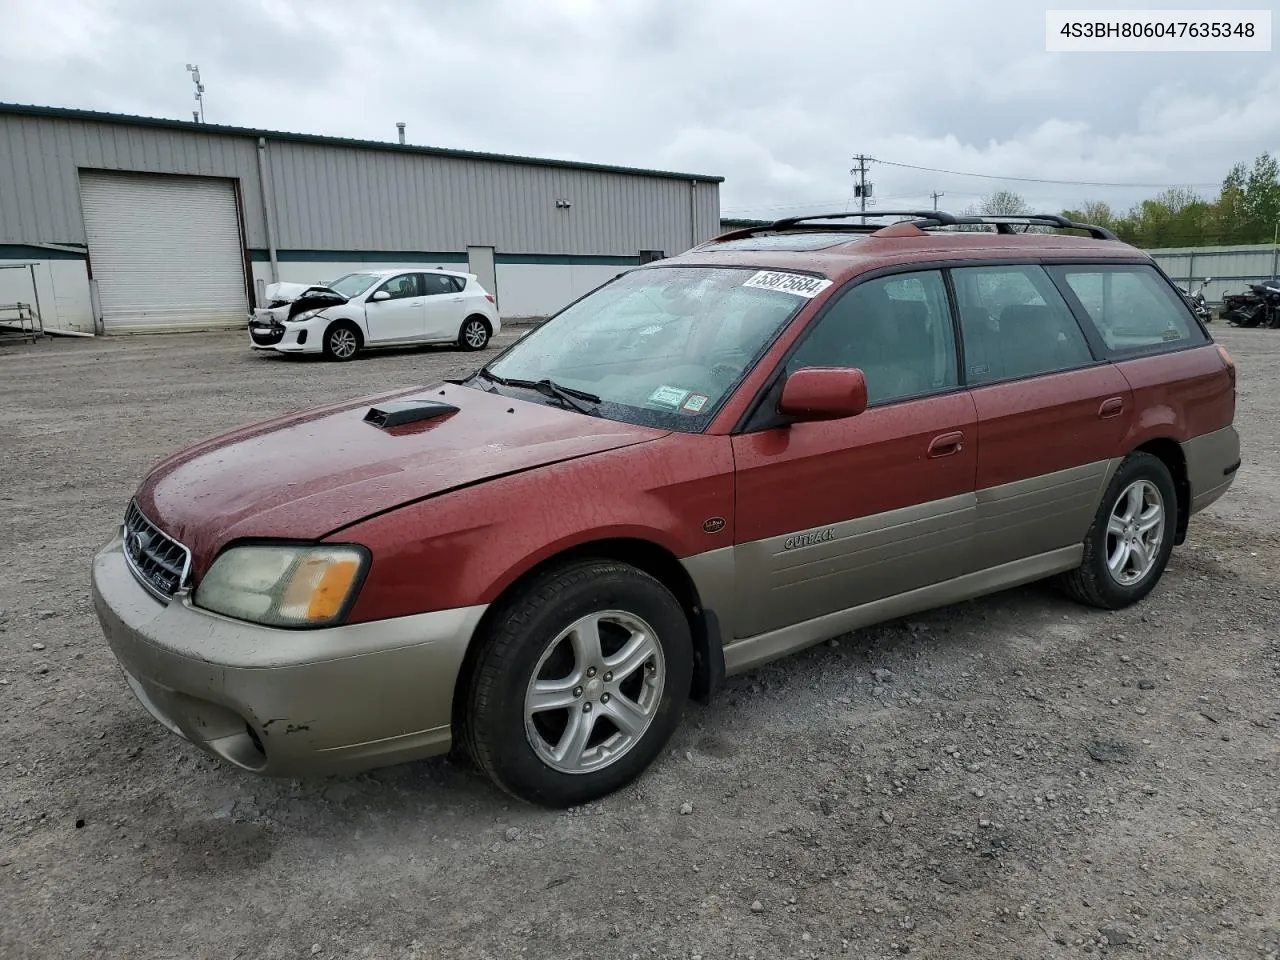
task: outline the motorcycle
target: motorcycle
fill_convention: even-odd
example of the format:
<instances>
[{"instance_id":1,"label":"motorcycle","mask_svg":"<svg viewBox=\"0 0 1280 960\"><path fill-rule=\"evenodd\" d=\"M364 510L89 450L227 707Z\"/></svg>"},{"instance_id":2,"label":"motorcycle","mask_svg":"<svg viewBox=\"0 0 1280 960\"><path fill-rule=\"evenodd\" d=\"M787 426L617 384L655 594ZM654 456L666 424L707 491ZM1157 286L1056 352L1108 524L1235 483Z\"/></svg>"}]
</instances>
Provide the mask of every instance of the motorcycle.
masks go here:
<instances>
[{"instance_id":1,"label":"motorcycle","mask_svg":"<svg viewBox=\"0 0 1280 960\"><path fill-rule=\"evenodd\" d=\"M1213 318L1211 309L1204 294L1204 290L1212 278L1206 277L1200 284L1199 288L1193 292L1179 285L1179 289L1182 295L1187 301L1198 318L1204 323L1212 323Z\"/></svg>"},{"instance_id":2,"label":"motorcycle","mask_svg":"<svg viewBox=\"0 0 1280 960\"><path fill-rule=\"evenodd\" d=\"M1280 276L1257 284L1249 284L1250 293L1224 296L1223 317L1234 326L1250 328L1280 328Z\"/></svg>"}]
</instances>

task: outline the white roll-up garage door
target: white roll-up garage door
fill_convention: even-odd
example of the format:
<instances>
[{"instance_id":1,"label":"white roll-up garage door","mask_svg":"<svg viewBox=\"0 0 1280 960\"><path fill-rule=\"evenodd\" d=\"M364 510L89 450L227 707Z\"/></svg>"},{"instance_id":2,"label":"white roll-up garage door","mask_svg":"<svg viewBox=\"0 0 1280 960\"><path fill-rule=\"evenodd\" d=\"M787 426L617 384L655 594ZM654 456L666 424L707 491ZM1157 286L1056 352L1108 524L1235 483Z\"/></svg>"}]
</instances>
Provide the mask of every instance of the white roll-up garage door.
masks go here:
<instances>
[{"instance_id":1,"label":"white roll-up garage door","mask_svg":"<svg viewBox=\"0 0 1280 960\"><path fill-rule=\"evenodd\" d=\"M165 332L244 326L248 311L240 230L234 187L232 181L185 176L157 176L80 171L80 187L91 264L106 333Z\"/></svg>"}]
</instances>

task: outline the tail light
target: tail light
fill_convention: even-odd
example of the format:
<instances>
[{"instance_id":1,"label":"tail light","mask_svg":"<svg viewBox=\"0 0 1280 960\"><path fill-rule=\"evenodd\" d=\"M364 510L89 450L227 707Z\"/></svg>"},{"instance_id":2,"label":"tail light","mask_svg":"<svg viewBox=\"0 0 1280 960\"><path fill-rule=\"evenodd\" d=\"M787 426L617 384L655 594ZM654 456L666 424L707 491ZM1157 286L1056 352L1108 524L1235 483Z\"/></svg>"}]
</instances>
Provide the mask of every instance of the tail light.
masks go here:
<instances>
[{"instance_id":1,"label":"tail light","mask_svg":"<svg viewBox=\"0 0 1280 960\"><path fill-rule=\"evenodd\" d=\"M495 297L491 294L486 293L485 298L488 302L492 303L496 303Z\"/></svg>"},{"instance_id":2,"label":"tail light","mask_svg":"<svg viewBox=\"0 0 1280 960\"><path fill-rule=\"evenodd\" d=\"M1234 389L1236 383L1236 367L1233 359L1224 346L1217 344L1217 350L1225 365L1229 375L1231 383Z\"/></svg>"}]
</instances>

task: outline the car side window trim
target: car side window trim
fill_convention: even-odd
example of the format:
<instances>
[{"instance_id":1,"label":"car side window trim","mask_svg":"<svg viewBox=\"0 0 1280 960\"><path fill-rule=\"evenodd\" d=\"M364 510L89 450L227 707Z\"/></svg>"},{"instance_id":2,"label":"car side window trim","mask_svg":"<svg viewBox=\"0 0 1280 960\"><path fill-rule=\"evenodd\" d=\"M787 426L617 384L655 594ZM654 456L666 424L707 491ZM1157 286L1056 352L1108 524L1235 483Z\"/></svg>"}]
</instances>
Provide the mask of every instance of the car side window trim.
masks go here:
<instances>
[{"instance_id":1,"label":"car side window trim","mask_svg":"<svg viewBox=\"0 0 1280 960\"><path fill-rule=\"evenodd\" d=\"M1212 342L1212 337L1173 283L1158 265L1150 262L1071 261L1047 266L1046 270L1079 322L1096 354L1111 362L1175 353L1202 347ZM1065 276L1074 269L1078 271L1096 270L1117 272L1135 268L1144 268L1154 274L1168 286L1170 293L1180 306L1189 329L1200 332L1201 340L1186 339L1141 345L1129 348L1112 347L1107 344L1087 308Z\"/></svg>"},{"instance_id":2,"label":"car side window trim","mask_svg":"<svg viewBox=\"0 0 1280 960\"><path fill-rule=\"evenodd\" d=\"M1047 300L1048 295L1057 294L1065 311L1077 328L1090 358L1081 362L1030 373L995 377L972 383L968 368L962 368L962 381L970 391L993 385L1018 382L1095 367L1111 361L1091 324L1083 322L1072 303L1062 295L1057 279L1053 274L1053 266L1041 258L1010 258L987 262L970 261L954 262L944 271L948 277L948 287L961 332L961 342L966 345L969 338L965 333L954 271L1011 268L1023 268L1038 269L1045 283L1044 290L1028 275L1028 280L1039 295ZM1083 261L1073 259L1065 262L1076 265ZM962 352L968 348L962 346Z\"/></svg>"}]
</instances>

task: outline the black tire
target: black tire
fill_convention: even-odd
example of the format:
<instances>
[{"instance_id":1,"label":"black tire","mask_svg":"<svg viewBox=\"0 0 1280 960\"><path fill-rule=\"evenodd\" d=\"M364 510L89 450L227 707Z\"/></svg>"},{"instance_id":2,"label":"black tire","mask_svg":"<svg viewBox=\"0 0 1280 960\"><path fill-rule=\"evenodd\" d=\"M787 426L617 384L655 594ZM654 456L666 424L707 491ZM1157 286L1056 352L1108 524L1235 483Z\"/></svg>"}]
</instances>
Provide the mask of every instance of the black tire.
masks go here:
<instances>
[{"instance_id":1,"label":"black tire","mask_svg":"<svg viewBox=\"0 0 1280 960\"><path fill-rule=\"evenodd\" d=\"M467 351L480 351L489 345L492 329L487 319L478 315L473 315L464 320L459 332L457 343L460 348Z\"/></svg>"},{"instance_id":2,"label":"black tire","mask_svg":"<svg viewBox=\"0 0 1280 960\"><path fill-rule=\"evenodd\" d=\"M361 333L356 325L348 321L336 321L325 330L323 345L325 356L328 360L345 362L355 358L363 345Z\"/></svg>"},{"instance_id":3,"label":"black tire","mask_svg":"<svg viewBox=\"0 0 1280 960\"><path fill-rule=\"evenodd\" d=\"M1120 609L1142 600L1157 584L1172 552L1179 516L1179 506L1173 480L1168 468L1160 458L1146 452L1134 452L1123 461L1113 477L1102 500L1085 540L1083 562L1079 568L1063 575L1060 582L1068 594L1081 603L1104 609ZM1109 522L1122 497L1138 481L1145 481L1158 489L1164 515L1163 524L1152 564L1145 574L1132 583L1123 583L1112 572L1108 562L1111 551L1110 538L1122 536L1108 533Z\"/></svg>"},{"instance_id":4,"label":"black tire","mask_svg":"<svg viewBox=\"0 0 1280 960\"><path fill-rule=\"evenodd\" d=\"M693 668L692 644L689 623L678 601L659 581L630 565L606 560L575 562L540 575L499 608L487 629L463 699L462 736L473 762L501 788L521 799L553 808L581 804L611 793L638 777L658 756L678 725L689 694ZM599 769L574 773L557 770L537 754L526 728L525 693L545 652L560 633L586 615L607 610L625 611L651 626L662 654L665 678L651 721L628 749ZM565 711L567 725L578 708L576 702ZM603 736L613 726L598 727Z\"/></svg>"}]
</instances>

